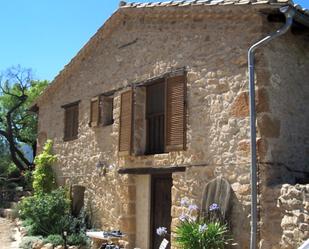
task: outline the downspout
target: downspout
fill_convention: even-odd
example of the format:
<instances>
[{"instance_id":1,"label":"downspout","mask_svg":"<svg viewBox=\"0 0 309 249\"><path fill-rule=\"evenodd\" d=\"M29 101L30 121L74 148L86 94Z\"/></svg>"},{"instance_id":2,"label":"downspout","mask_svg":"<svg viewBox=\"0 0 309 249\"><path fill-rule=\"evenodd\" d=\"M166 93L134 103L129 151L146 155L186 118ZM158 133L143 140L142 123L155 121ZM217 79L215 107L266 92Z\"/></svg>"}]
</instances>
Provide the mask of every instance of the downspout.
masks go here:
<instances>
[{"instance_id":1,"label":"downspout","mask_svg":"<svg viewBox=\"0 0 309 249\"><path fill-rule=\"evenodd\" d=\"M278 30L270 34L250 47L248 54L249 85L249 91L250 113L250 133L251 139L250 143L251 155L251 228L250 245L250 249L256 249L257 243L257 186L257 163L256 140L256 119L255 96L255 71L254 54L255 50L261 47L272 40L286 33L290 28L293 22L293 18L295 14L295 9L289 6L285 6L280 8L280 12L284 14L286 18L286 24Z\"/></svg>"}]
</instances>

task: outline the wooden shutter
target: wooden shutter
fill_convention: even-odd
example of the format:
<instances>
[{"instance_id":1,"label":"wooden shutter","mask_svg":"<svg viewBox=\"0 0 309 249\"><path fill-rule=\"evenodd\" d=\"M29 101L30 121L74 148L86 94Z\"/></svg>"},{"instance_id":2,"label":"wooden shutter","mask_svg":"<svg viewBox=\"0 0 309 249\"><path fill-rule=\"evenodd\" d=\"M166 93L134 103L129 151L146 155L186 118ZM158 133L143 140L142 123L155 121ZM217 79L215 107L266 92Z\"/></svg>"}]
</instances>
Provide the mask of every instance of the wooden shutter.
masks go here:
<instances>
[{"instance_id":1,"label":"wooden shutter","mask_svg":"<svg viewBox=\"0 0 309 249\"><path fill-rule=\"evenodd\" d=\"M65 125L64 130L64 139L67 140L71 139L72 135L72 124L73 124L72 122L73 118L72 114L73 114L70 107L66 107L68 108L65 108L65 114L64 127Z\"/></svg>"},{"instance_id":2,"label":"wooden shutter","mask_svg":"<svg viewBox=\"0 0 309 249\"><path fill-rule=\"evenodd\" d=\"M217 177L205 185L203 192L202 201L201 212L201 216L206 218L209 214L209 207L214 203L218 204L220 208L220 213L225 220L230 213L231 205L231 192L232 190L230 185L228 181L225 179L221 177Z\"/></svg>"},{"instance_id":3,"label":"wooden shutter","mask_svg":"<svg viewBox=\"0 0 309 249\"><path fill-rule=\"evenodd\" d=\"M123 92L121 95L120 117L120 121L119 128L120 126L119 135L119 150L120 154L130 154L131 152L132 131L132 115L133 111L132 104L132 90L128 90L130 91Z\"/></svg>"},{"instance_id":4,"label":"wooden shutter","mask_svg":"<svg viewBox=\"0 0 309 249\"><path fill-rule=\"evenodd\" d=\"M186 117L185 101L186 95L186 78L184 74L179 76L175 76L167 79L166 90L166 109L165 122L166 126L165 147L166 152L184 150L186 141L185 135Z\"/></svg>"},{"instance_id":5,"label":"wooden shutter","mask_svg":"<svg viewBox=\"0 0 309 249\"><path fill-rule=\"evenodd\" d=\"M90 121L90 125L91 127L95 127L98 126L99 122L100 114L99 101L99 97L96 97L91 100Z\"/></svg>"},{"instance_id":6,"label":"wooden shutter","mask_svg":"<svg viewBox=\"0 0 309 249\"><path fill-rule=\"evenodd\" d=\"M79 108L78 104L77 104L73 106L72 109L73 114L71 115L73 116L72 121L72 138L77 138L78 134L78 130Z\"/></svg>"}]
</instances>

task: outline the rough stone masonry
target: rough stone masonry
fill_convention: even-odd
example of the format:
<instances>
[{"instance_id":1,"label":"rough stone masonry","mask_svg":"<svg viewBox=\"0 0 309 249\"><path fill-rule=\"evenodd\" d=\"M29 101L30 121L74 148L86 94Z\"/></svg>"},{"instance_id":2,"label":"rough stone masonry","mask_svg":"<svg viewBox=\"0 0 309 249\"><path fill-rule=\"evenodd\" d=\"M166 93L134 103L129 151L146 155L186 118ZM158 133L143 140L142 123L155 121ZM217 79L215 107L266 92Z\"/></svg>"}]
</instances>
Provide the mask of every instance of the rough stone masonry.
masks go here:
<instances>
[{"instance_id":1,"label":"rough stone masonry","mask_svg":"<svg viewBox=\"0 0 309 249\"><path fill-rule=\"evenodd\" d=\"M38 102L39 110L39 147L48 137L54 141L54 151L59 158L54 168L59 184L69 183L86 186L86 198L95 211L95 226L105 229L120 229L128 234L127 239L128 247L148 248L149 210L149 180L149 176L119 175L117 170L124 167L158 167L188 165L186 172L173 173L172 202L172 229L176 225L181 212L180 199L185 196L198 205L201 203L203 186L217 175L228 179L234 192L232 213L230 219L233 236L238 248L245 249L249 247L250 193L249 130L247 52L251 45L283 24L269 22L263 11L267 7L241 5L237 6L204 6L141 8L120 8L56 78L45 94ZM294 197L285 193L292 192L293 186L285 185L280 189L283 183L294 184L303 178L302 171L308 166L309 146L309 69L309 51L305 35L290 32L258 51L256 76L259 173L259 247L266 249L285 248L286 241L302 241L308 234L308 226L298 211L299 206L291 203ZM143 115L145 106L142 102L136 103L134 148L135 154L124 156L118 154L120 102L120 90L114 93L114 122L111 126L89 128L91 97L123 86L123 90L129 89L129 85L159 76L183 66L187 71L187 83L186 150L154 155L141 155L140 150L144 145L145 119ZM78 139L63 142L64 112L62 106L79 100ZM99 160L110 164L105 176L100 175L95 167ZM308 207L308 198L302 198L302 207ZM142 90L136 94L140 100L144 100L144 94ZM292 225L297 219L303 219L297 225ZM308 189L308 185L300 188Z\"/></svg>"}]
</instances>

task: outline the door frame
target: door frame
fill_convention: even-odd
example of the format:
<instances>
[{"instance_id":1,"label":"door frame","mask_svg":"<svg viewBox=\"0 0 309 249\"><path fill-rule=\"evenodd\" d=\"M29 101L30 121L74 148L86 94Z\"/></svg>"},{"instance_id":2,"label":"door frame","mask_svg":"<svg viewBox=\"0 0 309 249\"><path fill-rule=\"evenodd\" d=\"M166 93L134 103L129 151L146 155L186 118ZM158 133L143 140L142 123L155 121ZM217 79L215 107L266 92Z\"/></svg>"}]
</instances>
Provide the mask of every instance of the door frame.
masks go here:
<instances>
[{"instance_id":1,"label":"door frame","mask_svg":"<svg viewBox=\"0 0 309 249\"><path fill-rule=\"evenodd\" d=\"M150 182L151 180L150 189L151 198L150 205L150 225L149 234L150 232L149 239L149 243L150 249L156 249L154 248L153 247L153 234L154 216L154 194L153 195L154 187L154 180L157 178L170 179L172 184L171 187L170 191L172 191L173 181L172 174L170 173L166 174L151 174L151 177ZM170 211L171 211L172 205L172 201L171 199ZM172 228L170 227L167 229L169 230ZM172 198L172 194L171 192L171 196ZM170 244L170 241L169 242Z\"/></svg>"}]
</instances>

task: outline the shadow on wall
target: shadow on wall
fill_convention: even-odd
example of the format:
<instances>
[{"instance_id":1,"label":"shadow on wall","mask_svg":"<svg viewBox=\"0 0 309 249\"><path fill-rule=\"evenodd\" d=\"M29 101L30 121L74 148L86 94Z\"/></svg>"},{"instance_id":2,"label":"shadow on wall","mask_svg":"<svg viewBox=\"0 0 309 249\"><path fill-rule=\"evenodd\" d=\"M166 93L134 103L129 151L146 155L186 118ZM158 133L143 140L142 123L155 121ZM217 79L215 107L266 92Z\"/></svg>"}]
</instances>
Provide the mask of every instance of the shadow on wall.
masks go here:
<instances>
[{"instance_id":1,"label":"shadow on wall","mask_svg":"<svg viewBox=\"0 0 309 249\"><path fill-rule=\"evenodd\" d=\"M293 184L301 183L302 184L309 183L309 172L308 168L309 150L309 86L308 82L309 74L309 51L305 36L289 33L283 37L266 46L258 56L257 65L257 85L259 89L264 89L267 94L266 102L269 108L259 113L257 119L259 134L266 144L262 158L260 153L260 168L265 174L267 186L272 186L286 183Z\"/></svg>"},{"instance_id":2,"label":"shadow on wall","mask_svg":"<svg viewBox=\"0 0 309 249\"><path fill-rule=\"evenodd\" d=\"M250 233L250 220L248 214L249 212L250 214L250 206L246 206L241 203L235 193L232 190L231 195L232 207L230 215L228 217L228 221L231 229L234 242L237 243L237 246L232 248L246 249L249 249Z\"/></svg>"}]
</instances>

